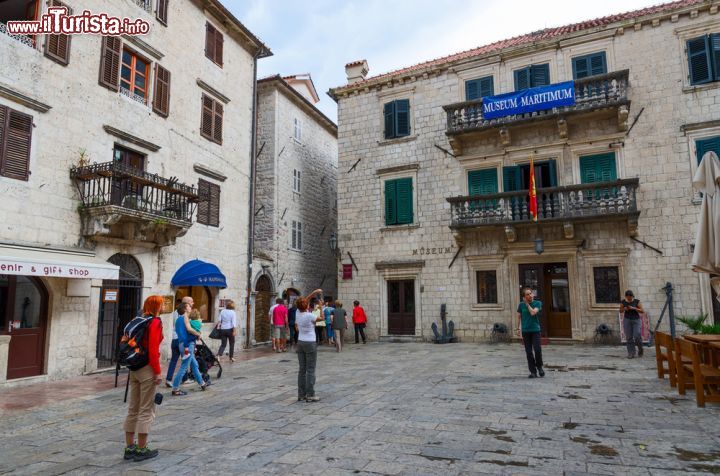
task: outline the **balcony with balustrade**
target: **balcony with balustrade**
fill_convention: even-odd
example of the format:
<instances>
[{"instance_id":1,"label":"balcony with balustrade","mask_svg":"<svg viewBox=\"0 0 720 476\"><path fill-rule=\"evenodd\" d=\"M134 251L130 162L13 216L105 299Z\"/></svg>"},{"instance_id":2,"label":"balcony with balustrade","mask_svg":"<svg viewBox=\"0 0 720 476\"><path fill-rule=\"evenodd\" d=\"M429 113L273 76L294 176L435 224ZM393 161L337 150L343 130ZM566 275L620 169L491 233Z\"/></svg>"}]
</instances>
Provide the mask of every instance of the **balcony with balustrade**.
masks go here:
<instances>
[{"instance_id":1,"label":"balcony with balustrade","mask_svg":"<svg viewBox=\"0 0 720 476\"><path fill-rule=\"evenodd\" d=\"M504 228L508 241L515 241L517 227L551 224L562 226L565 238L574 238L574 225L580 223L626 221L630 235L635 235L640 212L637 207L637 190L639 186L639 178L632 178L613 181L546 188L536 190L538 217L537 223L532 220L529 210L529 196L527 190L478 196L464 196L446 198L451 206L451 227L455 232L475 231L492 227Z\"/></svg>"},{"instance_id":2,"label":"balcony with balustrade","mask_svg":"<svg viewBox=\"0 0 720 476\"><path fill-rule=\"evenodd\" d=\"M591 114L595 117L605 115L617 117L617 126L620 131L627 130L630 101L628 97L629 79L629 69L582 78L574 81L575 93L575 101L574 105L487 119L483 116L483 99L478 99L456 103L444 106L447 118L447 135L456 155L462 155L463 140L470 136L491 130L499 130L502 145L507 146L511 144L511 128L518 126L526 126L542 121L556 121L560 138L568 138L568 119Z\"/></svg>"},{"instance_id":3,"label":"balcony with balustrade","mask_svg":"<svg viewBox=\"0 0 720 476\"><path fill-rule=\"evenodd\" d=\"M179 183L176 177L166 178L114 161L105 163L73 167L70 174L78 190L81 202L78 208L82 221L82 234L87 238L97 240L108 240L151 244L155 246L165 246L173 244L177 238L183 236L192 225L192 217L201 198L196 187Z\"/></svg>"}]
</instances>

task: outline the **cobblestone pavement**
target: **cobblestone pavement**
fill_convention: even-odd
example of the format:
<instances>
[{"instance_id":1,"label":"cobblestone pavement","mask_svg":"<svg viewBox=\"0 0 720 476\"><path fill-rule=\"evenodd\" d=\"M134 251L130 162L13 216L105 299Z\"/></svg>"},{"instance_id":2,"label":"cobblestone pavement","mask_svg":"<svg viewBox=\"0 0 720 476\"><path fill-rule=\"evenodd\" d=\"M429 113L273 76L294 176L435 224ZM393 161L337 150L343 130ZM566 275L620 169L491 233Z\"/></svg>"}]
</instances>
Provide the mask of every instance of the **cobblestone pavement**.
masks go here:
<instances>
[{"instance_id":1,"label":"cobblestone pavement","mask_svg":"<svg viewBox=\"0 0 720 476\"><path fill-rule=\"evenodd\" d=\"M125 413L122 388L4 415L0 429L0 473L27 474L110 474L154 472L165 474L215 473L234 474L470 474L682 474L720 471L720 406L709 404L704 410L696 407L692 391L680 398L667 382L656 379L655 360L651 348L643 359L627 360L621 347L545 346L546 378L527 380L524 353L520 345L350 344L341 355L322 347L319 357L317 391L322 400L317 403L296 402L296 359L294 353L275 354L245 362L225 365L225 374L205 393L192 388L188 397L165 397L151 434L151 444L160 449L158 458L140 463L122 461L123 439L121 426Z\"/></svg>"}]
</instances>

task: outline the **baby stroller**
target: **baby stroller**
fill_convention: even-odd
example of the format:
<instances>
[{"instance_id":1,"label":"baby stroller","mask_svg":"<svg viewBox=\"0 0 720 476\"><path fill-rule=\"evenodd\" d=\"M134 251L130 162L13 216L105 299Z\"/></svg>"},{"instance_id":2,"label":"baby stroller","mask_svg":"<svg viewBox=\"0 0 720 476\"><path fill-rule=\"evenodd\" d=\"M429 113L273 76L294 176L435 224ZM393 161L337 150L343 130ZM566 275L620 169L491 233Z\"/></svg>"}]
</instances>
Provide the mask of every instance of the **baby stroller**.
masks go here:
<instances>
[{"instance_id":1,"label":"baby stroller","mask_svg":"<svg viewBox=\"0 0 720 476\"><path fill-rule=\"evenodd\" d=\"M194 354L198 364L199 370L206 383L210 384L211 382L209 374L210 369L217 365L218 369L216 376L217 379L221 378L223 369L219 361L212 351L204 342L200 337L200 343L196 344ZM192 380L193 376L191 371L189 368L187 372L183 377L183 383L189 379Z\"/></svg>"}]
</instances>

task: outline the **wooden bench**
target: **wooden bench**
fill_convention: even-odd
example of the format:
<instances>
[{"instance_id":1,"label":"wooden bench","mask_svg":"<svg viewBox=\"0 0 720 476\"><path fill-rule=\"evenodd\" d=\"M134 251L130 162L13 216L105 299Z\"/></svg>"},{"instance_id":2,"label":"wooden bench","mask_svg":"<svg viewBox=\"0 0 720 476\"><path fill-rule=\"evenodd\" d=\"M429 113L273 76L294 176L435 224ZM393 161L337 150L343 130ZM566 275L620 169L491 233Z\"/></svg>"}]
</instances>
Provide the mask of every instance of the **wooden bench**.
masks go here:
<instances>
[{"instance_id":1,"label":"wooden bench","mask_svg":"<svg viewBox=\"0 0 720 476\"><path fill-rule=\"evenodd\" d=\"M675 340L677 361L678 391L680 395L685 395L686 387L695 387L697 407L704 407L706 402L715 402L720 403L720 392L718 386L720 383L720 370L712 366L702 362L700 345L689 341L683 338L679 338ZM690 363L683 362L684 358L688 358Z\"/></svg>"},{"instance_id":2,"label":"wooden bench","mask_svg":"<svg viewBox=\"0 0 720 476\"><path fill-rule=\"evenodd\" d=\"M668 375L671 387L676 387L677 383L677 371L675 365L675 360L674 351L675 346L671 335L657 331L654 334L654 340L656 351L657 370L659 379L663 379L665 375ZM667 367L665 366L665 362L667 362Z\"/></svg>"}]
</instances>

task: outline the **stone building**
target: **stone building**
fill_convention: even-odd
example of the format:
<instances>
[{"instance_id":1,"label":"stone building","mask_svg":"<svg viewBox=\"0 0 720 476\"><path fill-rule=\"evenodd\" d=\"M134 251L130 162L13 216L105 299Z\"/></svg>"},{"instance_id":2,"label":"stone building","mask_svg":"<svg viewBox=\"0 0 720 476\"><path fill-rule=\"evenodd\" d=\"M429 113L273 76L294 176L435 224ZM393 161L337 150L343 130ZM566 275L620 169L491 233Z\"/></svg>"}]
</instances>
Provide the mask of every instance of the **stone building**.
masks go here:
<instances>
[{"instance_id":1,"label":"stone building","mask_svg":"<svg viewBox=\"0 0 720 476\"><path fill-rule=\"evenodd\" d=\"M448 317L462 341L479 341L489 337L496 322L513 331L521 286L530 286L545 304L542 319L546 337L570 340L590 340L601 323L618 332L618 302L628 287L643 301L653 321L660 315L666 296L662 289L668 281L674 286L675 314L714 313L708 276L691 272L689 265L701 200L690 184L702 152L720 149L720 3L696 0L685 0L617 15L538 31L370 78L366 60L347 64L348 84L329 91L339 104L339 169L345 171L339 178L339 245L344 269L352 267L352 275L340 281L339 296L361 300L369 316L369 332L377 338L431 338L431 323L439 321L441 304L447 304ZM539 219L533 223L528 214L528 184L531 158L537 185ZM563 104L564 91L572 91L571 102Z\"/></svg>"},{"instance_id":2,"label":"stone building","mask_svg":"<svg viewBox=\"0 0 720 476\"><path fill-rule=\"evenodd\" d=\"M96 0L29 1L7 0L0 9L0 195L3 201L0 217L0 382L62 378L113 365L119 331L138 311L148 294L164 295L168 314L176 299L192 293L205 321L213 321L224 299L236 299L241 315L247 287L249 215L246 205L249 199L256 60L272 53L217 0ZM151 31L143 36L56 35L10 36L6 28L7 21L40 18L49 4L66 6L71 10L147 21ZM165 315L166 343L171 337L170 314Z\"/></svg>"},{"instance_id":3,"label":"stone building","mask_svg":"<svg viewBox=\"0 0 720 476\"><path fill-rule=\"evenodd\" d=\"M278 75L258 80L257 174L256 181L253 279L254 303L252 330L249 338L255 343L268 341L270 337L267 315L271 302L278 296L291 300L294 296L305 295L321 286L327 296L337 296L336 252L331 248L331 240L336 239L337 219L336 196L337 168L337 126L316 107L319 97L309 74L282 77Z\"/></svg>"}]
</instances>

